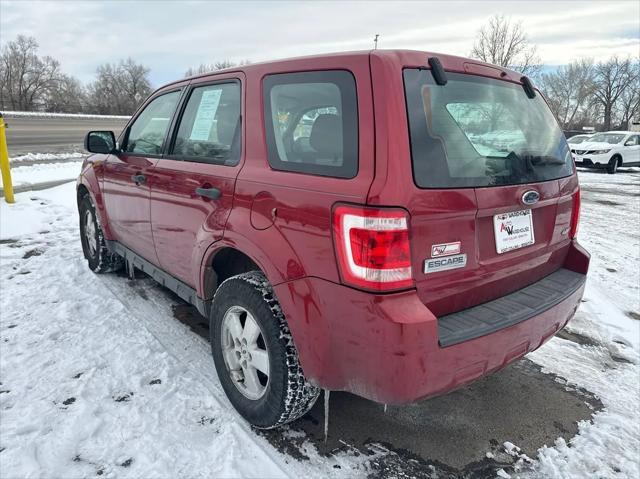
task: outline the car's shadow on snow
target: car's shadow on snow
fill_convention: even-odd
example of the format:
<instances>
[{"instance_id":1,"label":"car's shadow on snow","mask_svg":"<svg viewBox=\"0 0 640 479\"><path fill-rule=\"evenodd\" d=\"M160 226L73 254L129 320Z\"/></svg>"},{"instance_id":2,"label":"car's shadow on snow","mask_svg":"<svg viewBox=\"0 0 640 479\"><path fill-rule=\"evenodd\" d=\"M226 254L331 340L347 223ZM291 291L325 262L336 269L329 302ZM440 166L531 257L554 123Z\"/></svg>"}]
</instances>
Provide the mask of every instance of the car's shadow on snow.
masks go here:
<instances>
[{"instance_id":1,"label":"car's shadow on snow","mask_svg":"<svg viewBox=\"0 0 640 479\"><path fill-rule=\"evenodd\" d=\"M306 460L310 442L320 455L346 455L370 456L366 462L367 473L372 477L454 477L493 477L500 468L513 472L514 467L527 467L527 456L535 457L539 448L553 445L558 437L569 441L578 431L578 422L590 419L593 413L603 407L602 403L589 392L567 386L563 379L541 371L540 367L526 358L499 372L447 395L404 406L384 406L347 393L333 391L330 395L329 429L326 443L324 435L324 402L322 396L306 416L284 428L265 431L255 430L279 450L298 460ZM208 322L195 309L168 292L172 298L174 317L208 340ZM511 448L510 442L521 448Z\"/></svg>"}]
</instances>

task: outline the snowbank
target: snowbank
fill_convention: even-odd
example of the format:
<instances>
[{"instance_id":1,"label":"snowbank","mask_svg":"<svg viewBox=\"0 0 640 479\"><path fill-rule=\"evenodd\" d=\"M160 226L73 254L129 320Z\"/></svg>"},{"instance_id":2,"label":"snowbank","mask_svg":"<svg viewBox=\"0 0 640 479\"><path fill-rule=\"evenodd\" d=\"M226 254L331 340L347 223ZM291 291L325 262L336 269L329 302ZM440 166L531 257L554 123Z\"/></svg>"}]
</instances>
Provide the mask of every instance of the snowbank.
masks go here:
<instances>
[{"instance_id":1,"label":"snowbank","mask_svg":"<svg viewBox=\"0 0 640 479\"><path fill-rule=\"evenodd\" d=\"M11 168L12 182L14 187L21 187L54 181L69 180L73 180L77 178L80 173L82 161L70 161L72 162L38 164L27 166L19 166Z\"/></svg>"},{"instance_id":2,"label":"snowbank","mask_svg":"<svg viewBox=\"0 0 640 479\"><path fill-rule=\"evenodd\" d=\"M38 161L36 162L49 161L63 160L76 159L81 159L88 155L87 153L79 152L71 152L67 153L29 153L22 155L16 156L9 159L12 165L22 162L31 162Z\"/></svg>"}]
</instances>

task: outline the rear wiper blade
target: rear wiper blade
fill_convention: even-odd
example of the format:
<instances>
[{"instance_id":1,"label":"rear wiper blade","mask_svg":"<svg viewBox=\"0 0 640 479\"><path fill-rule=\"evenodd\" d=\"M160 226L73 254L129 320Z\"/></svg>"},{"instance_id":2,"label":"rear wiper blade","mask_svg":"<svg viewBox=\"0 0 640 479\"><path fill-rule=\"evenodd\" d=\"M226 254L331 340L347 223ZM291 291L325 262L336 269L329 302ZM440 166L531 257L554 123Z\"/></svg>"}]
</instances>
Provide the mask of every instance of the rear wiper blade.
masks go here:
<instances>
[{"instance_id":1,"label":"rear wiper blade","mask_svg":"<svg viewBox=\"0 0 640 479\"><path fill-rule=\"evenodd\" d=\"M533 166L548 165L554 164L555 165L563 165L564 161L557 157L552 155L536 155L524 154L521 156L513 151L511 151L508 155L504 156L486 156L485 158L497 160L522 160L529 164Z\"/></svg>"},{"instance_id":2,"label":"rear wiper blade","mask_svg":"<svg viewBox=\"0 0 640 479\"><path fill-rule=\"evenodd\" d=\"M564 165L564 161L557 157L552 155L542 155L538 156L530 156L525 158L529 160L533 166L548 165Z\"/></svg>"}]
</instances>

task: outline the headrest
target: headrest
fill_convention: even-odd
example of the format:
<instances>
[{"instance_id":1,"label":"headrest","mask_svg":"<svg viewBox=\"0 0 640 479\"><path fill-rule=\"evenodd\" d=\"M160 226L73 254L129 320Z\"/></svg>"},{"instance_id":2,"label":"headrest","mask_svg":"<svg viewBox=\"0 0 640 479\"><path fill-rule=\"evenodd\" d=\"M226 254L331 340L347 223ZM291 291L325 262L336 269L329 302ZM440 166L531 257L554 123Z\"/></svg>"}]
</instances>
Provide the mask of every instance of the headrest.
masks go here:
<instances>
[{"instance_id":1,"label":"headrest","mask_svg":"<svg viewBox=\"0 0 640 479\"><path fill-rule=\"evenodd\" d=\"M230 145L232 144L238 123L238 117L235 113L233 108L227 111L218 113L216 125L218 142L223 145Z\"/></svg>"},{"instance_id":2,"label":"headrest","mask_svg":"<svg viewBox=\"0 0 640 479\"><path fill-rule=\"evenodd\" d=\"M343 150L342 124L342 120L341 116L334 114L321 114L315 120L312 127L309 141L312 148L318 153L335 158L342 157Z\"/></svg>"}]
</instances>

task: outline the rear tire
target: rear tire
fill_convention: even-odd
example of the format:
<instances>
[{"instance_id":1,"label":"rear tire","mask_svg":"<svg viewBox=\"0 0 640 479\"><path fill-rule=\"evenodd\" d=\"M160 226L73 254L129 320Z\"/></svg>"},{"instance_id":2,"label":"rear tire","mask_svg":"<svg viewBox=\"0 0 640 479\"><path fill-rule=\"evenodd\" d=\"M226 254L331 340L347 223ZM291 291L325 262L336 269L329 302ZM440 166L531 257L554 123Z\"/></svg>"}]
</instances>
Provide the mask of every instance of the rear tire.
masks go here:
<instances>
[{"instance_id":1,"label":"rear tire","mask_svg":"<svg viewBox=\"0 0 640 479\"><path fill-rule=\"evenodd\" d=\"M616 156L615 156L610 159L610 160L607 167L607 172L610 174L615 174L617 171L618 167L620 163L620 157Z\"/></svg>"},{"instance_id":2,"label":"rear tire","mask_svg":"<svg viewBox=\"0 0 640 479\"><path fill-rule=\"evenodd\" d=\"M218 376L227 396L234 407L248 422L257 427L265 429L274 428L298 419L309 411L319 396L320 389L310 384L305 378L291 334L281 308L267 279L261 272L253 271L229 278L222 283L215 293L210 320L210 329L212 352Z\"/></svg>"},{"instance_id":3,"label":"rear tire","mask_svg":"<svg viewBox=\"0 0 640 479\"><path fill-rule=\"evenodd\" d=\"M109 252L106 246L103 233L99 219L89 196L85 195L80 201L79 206L80 226L80 235L84 256L87 260L89 268L94 272L98 274L117 271L123 267L124 263L123 259L117 254Z\"/></svg>"}]
</instances>

